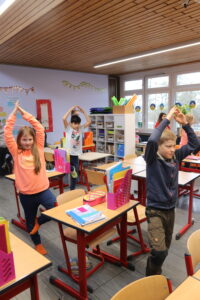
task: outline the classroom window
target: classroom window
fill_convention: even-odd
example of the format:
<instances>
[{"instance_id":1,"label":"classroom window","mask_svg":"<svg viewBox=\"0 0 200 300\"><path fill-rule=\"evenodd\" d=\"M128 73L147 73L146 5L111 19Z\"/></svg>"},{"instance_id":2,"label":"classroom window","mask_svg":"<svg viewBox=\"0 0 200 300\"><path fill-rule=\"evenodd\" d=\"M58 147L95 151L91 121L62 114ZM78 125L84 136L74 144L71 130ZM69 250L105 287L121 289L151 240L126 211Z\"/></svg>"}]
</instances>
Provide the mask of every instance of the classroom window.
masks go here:
<instances>
[{"instance_id":1,"label":"classroom window","mask_svg":"<svg viewBox=\"0 0 200 300\"><path fill-rule=\"evenodd\" d=\"M134 90L138 90L143 88L143 80L141 79L137 80L127 81L125 81L125 91Z\"/></svg>"},{"instance_id":2,"label":"classroom window","mask_svg":"<svg viewBox=\"0 0 200 300\"><path fill-rule=\"evenodd\" d=\"M147 100L148 106L148 111L147 109L148 117L148 129L153 129L156 122L160 113L163 112L167 113L168 111L168 93L157 93L153 94L148 94L148 102Z\"/></svg>"},{"instance_id":3,"label":"classroom window","mask_svg":"<svg viewBox=\"0 0 200 300\"><path fill-rule=\"evenodd\" d=\"M168 87L169 85L169 76L164 76L160 77L156 77L148 78L148 85L147 83L148 88L157 88Z\"/></svg>"},{"instance_id":4,"label":"classroom window","mask_svg":"<svg viewBox=\"0 0 200 300\"><path fill-rule=\"evenodd\" d=\"M181 74L177 75L177 83L176 81L177 86L185 85L200 84L200 72L195 72L193 73Z\"/></svg>"},{"instance_id":5,"label":"classroom window","mask_svg":"<svg viewBox=\"0 0 200 300\"><path fill-rule=\"evenodd\" d=\"M143 99L142 95L137 95L137 99L134 103L135 117L135 127L137 128L141 128L143 124L142 123L143 107L143 102L142 104ZM132 95L128 96L125 96L126 99L128 99L132 98Z\"/></svg>"},{"instance_id":6,"label":"classroom window","mask_svg":"<svg viewBox=\"0 0 200 300\"><path fill-rule=\"evenodd\" d=\"M197 131L200 131L200 90L186 91L176 92L176 98L175 103L179 103L182 105L187 104L190 110L190 111L194 116L195 122L192 127Z\"/></svg>"}]
</instances>

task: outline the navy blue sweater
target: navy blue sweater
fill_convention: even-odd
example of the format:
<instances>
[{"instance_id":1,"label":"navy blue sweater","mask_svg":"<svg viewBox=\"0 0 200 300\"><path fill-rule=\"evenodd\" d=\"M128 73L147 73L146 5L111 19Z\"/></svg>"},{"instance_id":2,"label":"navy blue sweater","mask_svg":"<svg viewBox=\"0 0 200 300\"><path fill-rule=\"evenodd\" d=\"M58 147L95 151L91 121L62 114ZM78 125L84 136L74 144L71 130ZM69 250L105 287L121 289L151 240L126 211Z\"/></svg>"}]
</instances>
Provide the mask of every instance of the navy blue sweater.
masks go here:
<instances>
[{"instance_id":1,"label":"navy blue sweater","mask_svg":"<svg viewBox=\"0 0 200 300\"><path fill-rule=\"evenodd\" d=\"M199 142L192 128L188 124L183 126L183 128L186 132L188 137L188 144L175 151L174 159L172 161L166 160L161 157L157 154L158 148L158 142L162 133L168 124L170 123L168 119L164 119L159 125L158 127L154 129L150 137L149 137L144 157L146 162L147 184L147 207L165 210L171 209L175 207L176 201L178 197L178 173L179 163L187 156L192 153L195 149L199 147Z\"/></svg>"}]
</instances>

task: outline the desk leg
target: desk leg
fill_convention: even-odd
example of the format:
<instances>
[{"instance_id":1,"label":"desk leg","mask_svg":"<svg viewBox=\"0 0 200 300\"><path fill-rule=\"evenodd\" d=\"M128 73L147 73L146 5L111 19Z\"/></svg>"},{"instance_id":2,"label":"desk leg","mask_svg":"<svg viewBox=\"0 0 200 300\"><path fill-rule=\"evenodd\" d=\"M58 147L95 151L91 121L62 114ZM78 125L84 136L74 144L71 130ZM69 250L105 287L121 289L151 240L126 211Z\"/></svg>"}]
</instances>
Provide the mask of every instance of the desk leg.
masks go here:
<instances>
[{"instance_id":1,"label":"desk leg","mask_svg":"<svg viewBox=\"0 0 200 300\"><path fill-rule=\"evenodd\" d=\"M79 284L81 299L85 300L89 298L87 296L87 292L86 267L86 262L85 241L84 232L80 231L77 231L77 241L78 253L79 271Z\"/></svg>"},{"instance_id":2,"label":"desk leg","mask_svg":"<svg viewBox=\"0 0 200 300\"><path fill-rule=\"evenodd\" d=\"M19 198L15 185L15 184L13 181L15 194L16 199L17 211L17 216L19 220L13 219L12 219L11 223L12 221L12 225L13 224L25 231L27 231L26 226L26 224L25 219L22 218L20 209Z\"/></svg>"},{"instance_id":3,"label":"desk leg","mask_svg":"<svg viewBox=\"0 0 200 300\"><path fill-rule=\"evenodd\" d=\"M64 193L64 186L63 181L63 177L59 178L59 188L60 194Z\"/></svg>"},{"instance_id":4,"label":"desk leg","mask_svg":"<svg viewBox=\"0 0 200 300\"><path fill-rule=\"evenodd\" d=\"M192 218L193 199L193 193L194 181L192 181L189 186L189 198L188 215L188 222L176 235L176 240L180 239L183 234L194 224L194 220Z\"/></svg>"},{"instance_id":5,"label":"desk leg","mask_svg":"<svg viewBox=\"0 0 200 300\"><path fill-rule=\"evenodd\" d=\"M84 185L84 181L83 178L84 177L83 170L83 161L79 160L79 180L78 184L80 184Z\"/></svg>"},{"instance_id":6,"label":"desk leg","mask_svg":"<svg viewBox=\"0 0 200 300\"><path fill-rule=\"evenodd\" d=\"M120 261L122 265L133 271L135 270L135 269L134 265L128 262L127 259L127 214L123 214L121 222L120 239Z\"/></svg>"},{"instance_id":7,"label":"desk leg","mask_svg":"<svg viewBox=\"0 0 200 300\"><path fill-rule=\"evenodd\" d=\"M77 299L82 300L86 300L88 299L87 292L87 282L86 277L87 279L86 268L86 259L85 244L85 240L84 233L80 231L77 231L77 250L78 254L79 270L79 277L77 281L76 279L77 284L79 284L79 292L58 278L54 277L55 276L50 276L50 283L58 287L62 290L70 294ZM71 269L70 267L70 272L66 272L59 267L59 270L62 271L70 276L71 276Z\"/></svg>"},{"instance_id":8,"label":"desk leg","mask_svg":"<svg viewBox=\"0 0 200 300\"><path fill-rule=\"evenodd\" d=\"M37 275L35 275L30 279L31 283L30 289L31 295L31 300L39 300L39 291L38 286Z\"/></svg>"}]
</instances>

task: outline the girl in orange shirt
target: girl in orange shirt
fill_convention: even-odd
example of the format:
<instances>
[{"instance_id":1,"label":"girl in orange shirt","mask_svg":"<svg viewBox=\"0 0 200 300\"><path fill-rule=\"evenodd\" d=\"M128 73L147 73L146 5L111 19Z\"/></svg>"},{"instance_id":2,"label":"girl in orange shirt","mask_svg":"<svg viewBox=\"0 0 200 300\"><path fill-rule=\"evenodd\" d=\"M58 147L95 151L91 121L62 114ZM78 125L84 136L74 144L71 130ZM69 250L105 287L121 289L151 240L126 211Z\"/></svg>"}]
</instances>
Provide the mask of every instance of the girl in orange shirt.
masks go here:
<instances>
[{"instance_id":1,"label":"girl in orange shirt","mask_svg":"<svg viewBox=\"0 0 200 300\"><path fill-rule=\"evenodd\" d=\"M49 221L50 219L43 215L36 217L39 205L43 206L47 209L53 208L56 201L56 198L49 189L49 181L46 172L46 168L44 154L44 128L33 116L21 108L18 101L17 101L14 109L7 120L4 129L5 141L14 161L14 169L16 189L18 189L20 201L24 210L27 229L33 242L35 245L35 249L43 255L47 253L41 242L40 236L38 232L40 225ZM30 123L33 127L24 126L19 130L16 141L12 133L16 118L16 112L20 112L24 120Z\"/></svg>"}]
</instances>

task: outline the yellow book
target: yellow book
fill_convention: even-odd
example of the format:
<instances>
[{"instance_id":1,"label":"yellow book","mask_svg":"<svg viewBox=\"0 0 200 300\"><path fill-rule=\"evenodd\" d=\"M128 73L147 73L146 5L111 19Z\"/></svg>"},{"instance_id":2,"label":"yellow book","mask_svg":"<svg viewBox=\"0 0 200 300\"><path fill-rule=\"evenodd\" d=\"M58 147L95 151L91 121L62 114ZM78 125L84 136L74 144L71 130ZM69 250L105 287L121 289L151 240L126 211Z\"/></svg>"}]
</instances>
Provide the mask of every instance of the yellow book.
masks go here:
<instances>
[{"instance_id":1,"label":"yellow book","mask_svg":"<svg viewBox=\"0 0 200 300\"><path fill-rule=\"evenodd\" d=\"M120 179L125 177L126 173L128 170L126 169L127 170L123 170L119 172L113 174L113 181Z\"/></svg>"}]
</instances>

